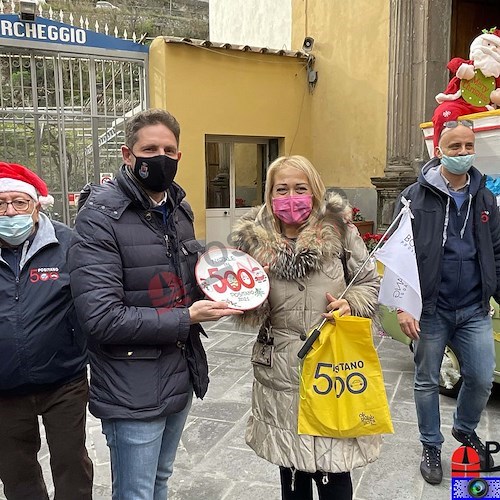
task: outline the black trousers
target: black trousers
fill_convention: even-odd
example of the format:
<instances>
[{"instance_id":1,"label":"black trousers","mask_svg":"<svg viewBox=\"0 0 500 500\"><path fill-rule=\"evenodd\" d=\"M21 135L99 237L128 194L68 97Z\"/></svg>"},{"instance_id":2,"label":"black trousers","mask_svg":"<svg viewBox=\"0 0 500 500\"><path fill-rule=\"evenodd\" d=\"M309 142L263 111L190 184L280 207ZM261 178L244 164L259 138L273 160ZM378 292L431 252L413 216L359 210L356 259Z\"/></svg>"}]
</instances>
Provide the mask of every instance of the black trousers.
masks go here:
<instances>
[{"instance_id":1,"label":"black trousers","mask_svg":"<svg viewBox=\"0 0 500 500\"><path fill-rule=\"evenodd\" d=\"M318 471L314 473L309 473L282 467L280 467L280 476L281 482L282 500L313 500L312 481L314 480L316 484L320 500L352 500L353 491L352 486L351 477L349 472L339 473L326 473Z\"/></svg>"},{"instance_id":2,"label":"black trousers","mask_svg":"<svg viewBox=\"0 0 500 500\"><path fill-rule=\"evenodd\" d=\"M88 397L88 383L85 377L52 390L25 396L0 398L0 479L3 483L5 496L9 500L49 500L37 454L41 445L38 417L41 414L50 454L50 464L55 490L55 500L92 500L93 467L85 446L85 432L86 408Z\"/></svg>"}]
</instances>

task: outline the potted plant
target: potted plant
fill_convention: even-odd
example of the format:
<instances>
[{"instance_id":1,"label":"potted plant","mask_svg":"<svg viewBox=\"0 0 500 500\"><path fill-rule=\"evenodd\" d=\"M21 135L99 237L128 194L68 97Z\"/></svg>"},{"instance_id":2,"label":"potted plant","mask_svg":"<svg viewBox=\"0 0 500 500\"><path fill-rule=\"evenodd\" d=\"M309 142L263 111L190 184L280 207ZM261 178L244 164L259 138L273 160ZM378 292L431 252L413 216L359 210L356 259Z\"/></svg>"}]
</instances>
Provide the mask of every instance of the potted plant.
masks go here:
<instances>
[{"instance_id":1,"label":"potted plant","mask_svg":"<svg viewBox=\"0 0 500 500\"><path fill-rule=\"evenodd\" d=\"M368 233L372 233L373 231L374 222L370 220L365 220L361 213L360 209L356 207L352 207L352 220L354 225L356 225L361 236L363 236Z\"/></svg>"},{"instance_id":2,"label":"potted plant","mask_svg":"<svg viewBox=\"0 0 500 500\"><path fill-rule=\"evenodd\" d=\"M379 233L375 234L369 232L362 235L363 241L364 241L366 246L369 253L373 250L378 243L383 237L385 235Z\"/></svg>"}]
</instances>

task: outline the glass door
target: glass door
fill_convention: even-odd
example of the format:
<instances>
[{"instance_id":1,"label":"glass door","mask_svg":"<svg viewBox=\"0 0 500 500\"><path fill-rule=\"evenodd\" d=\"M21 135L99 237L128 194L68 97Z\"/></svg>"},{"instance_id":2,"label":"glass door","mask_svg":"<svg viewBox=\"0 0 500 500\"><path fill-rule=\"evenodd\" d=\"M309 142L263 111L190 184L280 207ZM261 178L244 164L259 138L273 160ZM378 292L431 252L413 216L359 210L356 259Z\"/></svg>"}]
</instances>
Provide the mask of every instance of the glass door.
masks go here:
<instances>
[{"instance_id":1,"label":"glass door","mask_svg":"<svg viewBox=\"0 0 500 500\"><path fill-rule=\"evenodd\" d=\"M235 138L211 138L206 141L206 243L228 245L227 239L236 220L253 207L263 204L265 174L269 160L269 140L239 137Z\"/></svg>"}]
</instances>

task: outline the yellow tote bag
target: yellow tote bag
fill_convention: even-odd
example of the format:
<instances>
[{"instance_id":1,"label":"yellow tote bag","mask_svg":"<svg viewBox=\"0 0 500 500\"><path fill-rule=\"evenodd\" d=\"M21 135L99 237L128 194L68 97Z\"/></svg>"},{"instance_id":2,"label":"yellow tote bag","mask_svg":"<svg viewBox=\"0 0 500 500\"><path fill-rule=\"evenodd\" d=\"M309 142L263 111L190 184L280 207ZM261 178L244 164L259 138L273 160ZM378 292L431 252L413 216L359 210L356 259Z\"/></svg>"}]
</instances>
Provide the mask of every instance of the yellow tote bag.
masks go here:
<instances>
[{"instance_id":1,"label":"yellow tote bag","mask_svg":"<svg viewBox=\"0 0 500 500\"><path fill-rule=\"evenodd\" d=\"M324 325L318 338L305 358L301 370L300 395L298 422L298 433L303 434L339 438L348 438L394 432L389 410L380 363L373 344L370 319L352 316L339 316L335 313L335 325L329 322Z\"/></svg>"}]
</instances>

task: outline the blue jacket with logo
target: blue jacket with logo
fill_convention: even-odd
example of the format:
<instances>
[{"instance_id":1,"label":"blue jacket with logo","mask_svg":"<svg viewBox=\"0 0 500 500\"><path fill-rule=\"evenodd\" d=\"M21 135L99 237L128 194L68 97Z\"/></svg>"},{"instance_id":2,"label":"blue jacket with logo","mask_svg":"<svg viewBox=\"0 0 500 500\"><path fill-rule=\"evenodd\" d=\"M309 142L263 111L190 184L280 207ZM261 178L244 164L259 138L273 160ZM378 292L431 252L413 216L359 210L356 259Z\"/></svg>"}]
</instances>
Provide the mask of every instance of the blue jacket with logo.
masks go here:
<instances>
[{"instance_id":1,"label":"blue jacket with logo","mask_svg":"<svg viewBox=\"0 0 500 500\"><path fill-rule=\"evenodd\" d=\"M439 158L432 158L422 169L417 182L406 188L401 194L394 213L398 213L402 206L401 197L411 200L410 208L414 217L412 224L423 305L423 312L432 314L437 306L452 310L480 302L486 314L489 309L490 296L500 301L500 216L494 195L485 186L485 178L474 166L469 170L470 182L467 195L463 203L458 207L439 172Z\"/></svg>"},{"instance_id":2,"label":"blue jacket with logo","mask_svg":"<svg viewBox=\"0 0 500 500\"><path fill-rule=\"evenodd\" d=\"M60 385L84 376L86 372L86 339L77 321L70 289L67 256L72 231L63 224L50 220L44 214L40 214L37 233L14 252L0 248L0 395L28 394Z\"/></svg>"}]
</instances>

